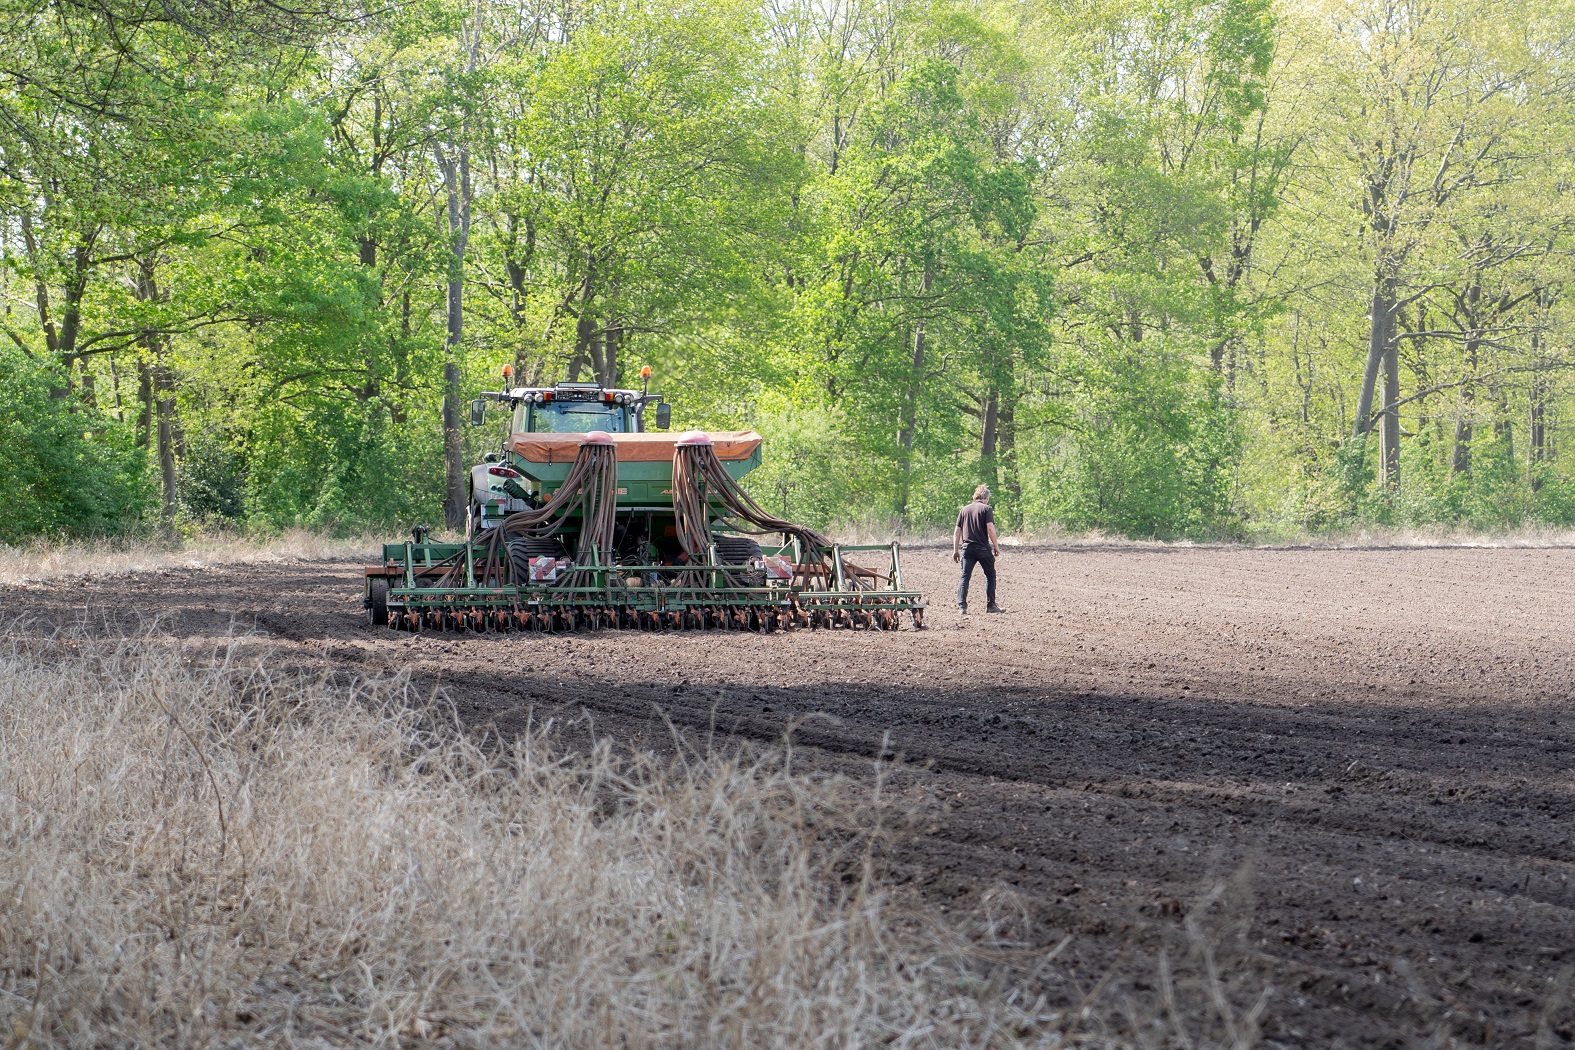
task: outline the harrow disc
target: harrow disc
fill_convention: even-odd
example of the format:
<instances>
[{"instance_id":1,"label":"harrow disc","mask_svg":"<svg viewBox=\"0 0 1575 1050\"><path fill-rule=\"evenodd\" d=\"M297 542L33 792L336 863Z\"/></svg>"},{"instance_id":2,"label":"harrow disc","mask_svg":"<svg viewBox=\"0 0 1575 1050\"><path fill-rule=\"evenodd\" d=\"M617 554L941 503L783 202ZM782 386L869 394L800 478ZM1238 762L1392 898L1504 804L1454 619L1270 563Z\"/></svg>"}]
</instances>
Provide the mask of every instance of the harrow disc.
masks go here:
<instances>
[{"instance_id":1,"label":"harrow disc","mask_svg":"<svg viewBox=\"0 0 1575 1050\"><path fill-rule=\"evenodd\" d=\"M501 633L571 633L609 630L674 631L721 631L769 634L799 629L901 630L901 614L905 611L912 615L914 629L924 629L923 609L897 606L849 604L806 608L785 602L781 607L755 604L693 605L663 609L640 608L627 605L587 606L563 605L516 607L456 606L396 607L389 610L387 625L392 629L410 632Z\"/></svg>"}]
</instances>

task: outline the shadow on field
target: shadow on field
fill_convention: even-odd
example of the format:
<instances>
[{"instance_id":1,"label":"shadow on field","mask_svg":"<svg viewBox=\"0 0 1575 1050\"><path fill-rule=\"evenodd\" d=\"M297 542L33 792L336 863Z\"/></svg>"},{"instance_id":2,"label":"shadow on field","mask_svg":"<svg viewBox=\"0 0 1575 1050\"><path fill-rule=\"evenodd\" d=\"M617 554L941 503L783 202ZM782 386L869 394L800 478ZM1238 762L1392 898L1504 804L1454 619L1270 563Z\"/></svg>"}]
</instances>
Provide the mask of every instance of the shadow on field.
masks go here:
<instances>
[{"instance_id":1,"label":"shadow on field","mask_svg":"<svg viewBox=\"0 0 1575 1050\"><path fill-rule=\"evenodd\" d=\"M1470 1042L1575 1037L1575 1015L1557 1007L1575 954L1566 931L1575 927L1575 791L1565 769L1575 740L1570 718L1548 710L1497 704L1448 708L1346 703L1284 705L1194 698L1163 700L1018 687L965 691L829 682L814 693L736 682L619 681L592 674L550 685L447 669L441 682L465 723L515 734L531 719L584 719L585 732L646 749L791 741L803 764L871 775L878 756L892 788L922 800L926 821L887 857L893 878L932 907L982 916L1007 898L1027 916L1024 941L1044 950L1071 936L1064 958L1090 989L1101 977L1129 990L1152 987L1154 964L1200 901L1230 884L1246 960L1276 992L1265 1006L1266 1037L1322 1045L1407 1044L1445 1034Z\"/></svg>"}]
</instances>

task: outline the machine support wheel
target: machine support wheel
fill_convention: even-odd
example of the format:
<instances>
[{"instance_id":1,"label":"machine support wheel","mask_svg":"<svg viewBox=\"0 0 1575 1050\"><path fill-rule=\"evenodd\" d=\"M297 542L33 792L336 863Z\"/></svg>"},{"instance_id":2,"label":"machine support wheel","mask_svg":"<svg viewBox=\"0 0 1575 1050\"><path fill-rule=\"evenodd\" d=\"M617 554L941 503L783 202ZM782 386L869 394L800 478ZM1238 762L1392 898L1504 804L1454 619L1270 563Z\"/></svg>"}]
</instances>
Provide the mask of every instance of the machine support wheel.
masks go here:
<instances>
[{"instance_id":1,"label":"machine support wheel","mask_svg":"<svg viewBox=\"0 0 1575 1050\"><path fill-rule=\"evenodd\" d=\"M389 613L387 601L389 588L387 579L382 577L371 577L369 581L367 607L369 624L375 626L386 626L389 621Z\"/></svg>"}]
</instances>

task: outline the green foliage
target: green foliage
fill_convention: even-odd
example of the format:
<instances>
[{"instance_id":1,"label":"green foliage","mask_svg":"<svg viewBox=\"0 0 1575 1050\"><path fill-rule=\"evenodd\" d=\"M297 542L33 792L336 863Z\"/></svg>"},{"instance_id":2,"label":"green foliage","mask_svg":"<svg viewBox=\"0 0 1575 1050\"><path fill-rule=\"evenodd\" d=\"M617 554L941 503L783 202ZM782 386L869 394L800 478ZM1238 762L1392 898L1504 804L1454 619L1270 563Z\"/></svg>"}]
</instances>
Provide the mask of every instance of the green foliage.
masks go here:
<instances>
[{"instance_id":1,"label":"green foliage","mask_svg":"<svg viewBox=\"0 0 1575 1050\"><path fill-rule=\"evenodd\" d=\"M14 351L0 346L0 473L0 493L4 493L5 512L0 515L0 543L15 543L33 535L82 536L122 533L136 526L147 508L151 494L143 452L134 445L129 428L75 400L50 396L51 378Z\"/></svg>"},{"instance_id":2,"label":"green foliage","mask_svg":"<svg viewBox=\"0 0 1575 1050\"><path fill-rule=\"evenodd\" d=\"M1045 323L1051 312L1050 277L1024 261L1020 248L1035 222L1034 162L1000 155L987 131L995 100L952 62L923 57L872 104L817 189L814 222L824 232L822 253L807 263L815 277L804 282L796 296L805 364L813 363L820 395L841 414L848 438L863 456L891 468L873 473L865 507L918 523L947 518L952 510L926 491L969 441L968 412L979 415L990 396L1011 388L1017 367L1033 367L1047 339ZM992 39L990 61L1002 61L1001 45Z\"/></svg>"},{"instance_id":3,"label":"green foliage","mask_svg":"<svg viewBox=\"0 0 1575 1050\"><path fill-rule=\"evenodd\" d=\"M1156 357L1099 357L1089 361L1073 403L1074 413L1067 429L1046 428L1034 459L1044 465L1034 473L1026 519L1034 526L1057 522L1076 528L1098 529L1133 536L1168 538L1189 535L1217 535L1231 531L1230 487L1239 452L1239 433L1233 414L1218 402L1215 379L1185 360Z\"/></svg>"},{"instance_id":4,"label":"green foliage","mask_svg":"<svg viewBox=\"0 0 1575 1050\"><path fill-rule=\"evenodd\" d=\"M875 478L870 461L846 439L846 421L837 409L786 409L760 416L761 429L770 436L764 446L765 464L745 477L748 490L766 509L789 519L822 528L846 523L863 501L858 496Z\"/></svg>"},{"instance_id":5,"label":"green foliage","mask_svg":"<svg viewBox=\"0 0 1575 1050\"><path fill-rule=\"evenodd\" d=\"M12 31L0 47L0 347L5 348L0 483L20 494L0 537L210 524L364 529L441 521L445 475L480 450L478 433L444 445L443 401L493 386L504 363L531 384L588 376L626 385L650 362L681 426L761 428L768 462L749 482L771 508L811 523L943 528L977 482L991 483L1005 526L1067 526L1145 537L1283 535L1376 523L1493 529L1575 522L1569 406L1575 113L1565 11L1506 0L1405 9L1388 0L1285 6L1266 0L1093 0L1011 5L905 0L838 5L737 3L468 5L429 0L323 25L243 4L224 22L107 6L0 0ZM1375 316L1397 398L1388 445L1355 424Z\"/></svg>"},{"instance_id":6,"label":"green foliage","mask_svg":"<svg viewBox=\"0 0 1575 1050\"><path fill-rule=\"evenodd\" d=\"M220 525L243 520L246 509L247 474L245 460L224 436L208 430L198 439L188 444L182 459L178 480L178 501L181 517L198 526Z\"/></svg>"},{"instance_id":7,"label":"green foliage","mask_svg":"<svg viewBox=\"0 0 1575 1050\"><path fill-rule=\"evenodd\" d=\"M351 400L313 402L305 412L283 403L258 413L248 443L252 451L248 461L246 516L252 524L269 528L296 526L352 532L395 522L432 521L441 495L442 475L430 466L441 459L439 430L428 421L426 426L394 426L386 414Z\"/></svg>"}]
</instances>

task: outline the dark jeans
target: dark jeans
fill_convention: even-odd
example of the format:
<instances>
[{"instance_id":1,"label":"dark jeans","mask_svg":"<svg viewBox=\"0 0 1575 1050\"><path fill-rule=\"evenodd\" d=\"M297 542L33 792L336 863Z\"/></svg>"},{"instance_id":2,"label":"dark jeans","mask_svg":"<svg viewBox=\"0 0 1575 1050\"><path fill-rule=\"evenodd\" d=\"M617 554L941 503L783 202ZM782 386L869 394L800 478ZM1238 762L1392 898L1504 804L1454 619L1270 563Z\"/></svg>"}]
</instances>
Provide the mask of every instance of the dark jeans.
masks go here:
<instances>
[{"instance_id":1,"label":"dark jeans","mask_svg":"<svg viewBox=\"0 0 1575 1050\"><path fill-rule=\"evenodd\" d=\"M996 576L994 555L987 549L980 550L969 547L963 549L961 560L961 577L958 587L957 597L959 606L966 607L971 577L976 564L984 571L987 587L987 605L993 607L996 603Z\"/></svg>"}]
</instances>

